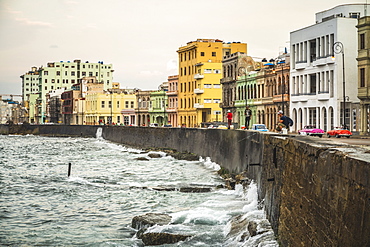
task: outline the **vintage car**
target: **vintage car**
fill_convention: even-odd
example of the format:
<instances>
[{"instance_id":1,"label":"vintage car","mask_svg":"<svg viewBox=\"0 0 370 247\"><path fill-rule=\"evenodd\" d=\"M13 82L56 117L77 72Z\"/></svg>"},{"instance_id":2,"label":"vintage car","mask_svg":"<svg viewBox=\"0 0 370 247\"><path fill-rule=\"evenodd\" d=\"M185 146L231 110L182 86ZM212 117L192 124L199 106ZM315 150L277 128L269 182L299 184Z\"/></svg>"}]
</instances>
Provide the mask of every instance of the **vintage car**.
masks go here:
<instances>
[{"instance_id":1,"label":"vintage car","mask_svg":"<svg viewBox=\"0 0 370 247\"><path fill-rule=\"evenodd\" d=\"M305 125L303 129L298 131L298 134L302 135L317 136L322 137L324 134L325 133L324 130L314 127L316 126L307 125L306 127Z\"/></svg>"},{"instance_id":2,"label":"vintage car","mask_svg":"<svg viewBox=\"0 0 370 247\"><path fill-rule=\"evenodd\" d=\"M265 125L266 124L253 124L252 129L252 130L261 131L268 131L268 130Z\"/></svg>"},{"instance_id":3,"label":"vintage car","mask_svg":"<svg viewBox=\"0 0 370 247\"><path fill-rule=\"evenodd\" d=\"M346 129L339 127L334 128L333 130L327 131L327 135L329 138L333 136L338 138L343 137L351 138L349 137L352 136L352 132Z\"/></svg>"}]
</instances>

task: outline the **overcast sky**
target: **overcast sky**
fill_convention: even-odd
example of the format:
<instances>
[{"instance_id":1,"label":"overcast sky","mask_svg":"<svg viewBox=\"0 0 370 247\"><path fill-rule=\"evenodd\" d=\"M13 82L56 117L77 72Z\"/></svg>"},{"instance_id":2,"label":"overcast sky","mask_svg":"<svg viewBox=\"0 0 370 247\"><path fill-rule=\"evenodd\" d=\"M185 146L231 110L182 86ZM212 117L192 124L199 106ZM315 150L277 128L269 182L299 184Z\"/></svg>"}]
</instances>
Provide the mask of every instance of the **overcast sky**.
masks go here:
<instances>
[{"instance_id":1,"label":"overcast sky","mask_svg":"<svg viewBox=\"0 0 370 247\"><path fill-rule=\"evenodd\" d=\"M355 1L351 0L268 0L261 1L241 0L43 0L0 0L0 94L21 94L21 75L30 70L32 66L46 66L48 62L81 60L83 61L111 63L114 69L113 80L121 84L121 88L157 89L159 84L167 80L167 76L177 74L177 49L188 42L201 38L221 39L226 42L240 41L248 44L248 54L254 58L274 58L289 45L289 32L314 24L315 20L315 13L346 3L365 3L366 0Z\"/></svg>"}]
</instances>

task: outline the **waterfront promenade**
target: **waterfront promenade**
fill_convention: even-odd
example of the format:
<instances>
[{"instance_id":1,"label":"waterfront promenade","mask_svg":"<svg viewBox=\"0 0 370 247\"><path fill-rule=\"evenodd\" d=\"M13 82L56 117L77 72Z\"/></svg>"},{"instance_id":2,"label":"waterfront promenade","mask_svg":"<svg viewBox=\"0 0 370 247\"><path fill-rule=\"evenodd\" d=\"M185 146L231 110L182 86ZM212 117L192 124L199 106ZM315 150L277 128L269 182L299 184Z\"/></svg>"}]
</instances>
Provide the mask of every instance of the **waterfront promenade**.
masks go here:
<instances>
[{"instance_id":1,"label":"waterfront promenade","mask_svg":"<svg viewBox=\"0 0 370 247\"><path fill-rule=\"evenodd\" d=\"M130 146L142 148L163 148L172 149L182 152L190 152L209 158L231 173L244 173L250 178L257 182L259 200L264 202L267 217L272 226L281 246L367 246L370 242L370 164L369 139L353 138L324 138L294 135L281 135L274 133L263 133L251 131L183 128L155 128L112 126L94 126L30 125L11 128L4 126L0 126L0 134L36 134L54 136L95 136L99 131L104 139ZM344 142L353 142L351 145Z\"/></svg>"}]
</instances>

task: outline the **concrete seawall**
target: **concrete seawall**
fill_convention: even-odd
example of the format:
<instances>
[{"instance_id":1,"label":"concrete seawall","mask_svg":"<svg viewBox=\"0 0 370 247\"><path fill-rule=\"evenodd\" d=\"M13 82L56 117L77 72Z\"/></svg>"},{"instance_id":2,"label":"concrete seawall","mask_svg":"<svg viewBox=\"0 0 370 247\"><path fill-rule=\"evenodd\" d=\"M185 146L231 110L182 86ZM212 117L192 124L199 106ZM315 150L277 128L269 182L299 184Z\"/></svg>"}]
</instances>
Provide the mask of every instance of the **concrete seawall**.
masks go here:
<instances>
[{"instance_id":1,"label":"concrete seawall","mask_svg":"<svg viewBox=\"0 0 370 247\"><path fill-rule=\"evenodd\" d=\"M370 155L366 149L337 143L331 140L299 136L287 136L249 131L206 129L176 128L158 128L107 126L22 125L10 126L1 125L0 134L36 134L52 136L77 136L94 137L100 127L103 138L115 142L139 148L170 148L182 152L192 152L204 157L211 157L212 160L233 173L247 172L249 177L257 181L259 198L264 201L266 213L282 246L370 246Z\"/></svg>"}]
</instances>

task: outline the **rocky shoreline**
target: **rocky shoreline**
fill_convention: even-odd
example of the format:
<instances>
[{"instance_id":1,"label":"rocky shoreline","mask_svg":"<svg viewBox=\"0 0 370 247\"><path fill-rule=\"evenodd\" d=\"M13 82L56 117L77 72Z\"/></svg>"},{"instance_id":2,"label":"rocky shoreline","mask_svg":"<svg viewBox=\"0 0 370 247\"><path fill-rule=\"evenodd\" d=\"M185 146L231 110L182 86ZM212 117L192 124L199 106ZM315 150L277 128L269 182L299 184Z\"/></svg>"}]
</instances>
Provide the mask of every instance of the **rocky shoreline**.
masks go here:
<instances>
[{"instance_id":1,"label":"rocky shoreline","mask_svg":"<svg viewBox=\"0 0 370 247\"><path fill-rule=\"evenodd\" d=\"M162 232L150 232L149 228L156 225L162 226L171 224L172 217L168 214L156 213L147 213L147 214L136 216L132 219L131 227L137 231L135 236L143 242L144 246L150 246L176 243L181 241L185 241L194 236L183 234L178 234ZM227 235L229 237L234 237L241 234L240 242L256 235L265 233L264 231L258 232L258 223L254 221L250 221L244 218L243 215L237 215L232 218L230 222L230 229ZM228 170L221 168L217 173L224 179L225 183L216 187L215 189L220 188L226 188L230 190L234 190L236 185L241 184L245 189L250 185L251 181L244 172L239 174L231 174ZM200 157L197 155L192 153L180 152L170 149L157 149L149 148L142 153L148 153L148 158L144 157L141 157L137 160L148 160L151 158L159 158L163 155L149 152L163 152L177 159L184 160L197 161ZM186 193L204 193L211 192L213 188L207 187L202 187L192 186L177 188L159 186L148 188L151 189L161 191L178 191Z\"/></svg>"}]
</instances>

